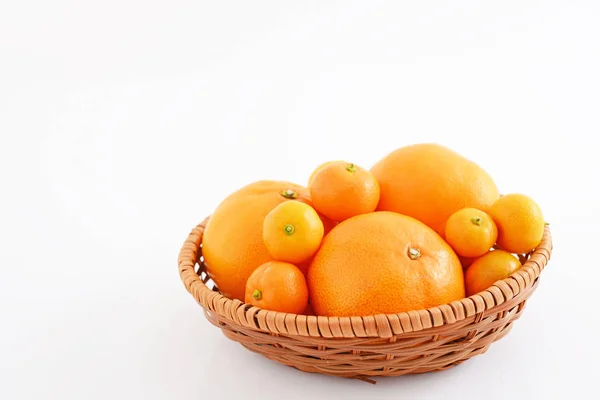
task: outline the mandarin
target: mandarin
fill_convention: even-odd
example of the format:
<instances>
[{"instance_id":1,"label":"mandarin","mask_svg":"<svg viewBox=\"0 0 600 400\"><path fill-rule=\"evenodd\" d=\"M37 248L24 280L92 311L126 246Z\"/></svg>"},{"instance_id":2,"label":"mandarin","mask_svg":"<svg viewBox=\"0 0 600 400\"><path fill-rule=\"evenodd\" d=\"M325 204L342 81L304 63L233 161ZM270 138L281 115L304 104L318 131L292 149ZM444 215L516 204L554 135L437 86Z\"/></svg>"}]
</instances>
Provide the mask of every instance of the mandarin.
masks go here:
<instances>
[{"instance_id":1,"label":"mandarin","mask_svg":"<svg viewBox=\"0 0 600 400\"><path fill-rule=\"evenodd\" d=\"M320 168L310 182L309 189L314 208L329 219L339 222L354 216L374 211L379 201L379 184L370 172L352 163L338 162L332 162Z\"/></svg>"},{"instance_id":2,"label":"mandarin","mask_svg":"<svg viewBox=\"0 0 600 400\"><path fill-rule=\"evenodd\" d=\"M276 260L294 263L301 263L312 257L319 247L324 234L324 225L316 211L309 204L292 200L280 204L268 213L264 220L262 233L264 242L270 255Z\"/></svg>"},{"instance_id":3,"label":"mandarin","mask_svg":"<svg viewBox=\"0 0 600 400\"><path fill-rule=\"evenodd\" d=\"M451 215L445 225L445 239L459 256L472 258L480 256L489 251L496 242L498 234L496 225L490 216L483 211L472 208L464 208Z\"/></svg>"},{"instance_id":4,"label":"mandarin","mask_svg":"<svg viewBox=\"0 0 600 400\"><path fill-rule=\"evenodd\" d=\"M467 269L465 275L465 282L467 293L470 296L480 292L490 287L497 281L507 278L521 266L520 261L510 253L502 250L494 250L480 257L471 264Z\"/></svg>"},{"instance_id":5,"label":"mandarin","mask_svg":"<svg viewBox=\"0 0 600 400\"><path fill-rule=\"evenodd\" d=\"M289 263L277 261L270 261L260 266L254 270L246 282L245 299L246 303L268 310L297 314L301 314L307 310L308 300L308 291L305 278L301 271L295 266Z\"/></svg>"},{"instance_id":6,"label":"mandarin","mask_svg":"<svg viewBox=\"0 0 600 400\"><path fill-rule=\"evenodd\" d=\"M540 207L534 200L527 196L522 194L509 194L503 196L494 203L490 210L490 214L498 227L498 235L497 244L503 249L512 253L522 254L530 252L538 246L543 236L545 223L543 215Z\"/></svg>"}]
</instances>

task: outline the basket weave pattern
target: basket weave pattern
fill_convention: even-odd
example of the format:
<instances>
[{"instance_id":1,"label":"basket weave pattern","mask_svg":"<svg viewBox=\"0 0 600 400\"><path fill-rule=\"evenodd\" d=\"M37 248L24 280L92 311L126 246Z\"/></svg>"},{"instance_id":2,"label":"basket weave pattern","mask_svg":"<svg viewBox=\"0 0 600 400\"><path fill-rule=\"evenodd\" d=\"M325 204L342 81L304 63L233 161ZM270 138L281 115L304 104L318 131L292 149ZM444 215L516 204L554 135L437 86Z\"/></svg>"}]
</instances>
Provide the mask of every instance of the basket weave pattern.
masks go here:
<instances>
[{"instance_id":1,"label":"basket weave pattern","mask_svg":"<svg viewBox=\"0 0 600 400\"><path fill-rule=\"evenodd\" d=\"M526 301L538 286L540 274L550 259L552 248L550 230L546 226L542 242L533 253L522 256L523 266L508 278L500 281L481 293L447 304L427 309L391 314L356 317L333 317L297 315L264 310L224 297L212 283L205 270L201 253L201 245L206 219L191 232L179 254L179 273L186 288L202 307L208 320L223 331L226 337L240 343L249 350L286 365L305 371L352 378L358 378L371 382L370 376L394 376L447 369L487 350L491 344L505 336L510 330L513 322L522 314Z\"/></svg>"}]
</instances>

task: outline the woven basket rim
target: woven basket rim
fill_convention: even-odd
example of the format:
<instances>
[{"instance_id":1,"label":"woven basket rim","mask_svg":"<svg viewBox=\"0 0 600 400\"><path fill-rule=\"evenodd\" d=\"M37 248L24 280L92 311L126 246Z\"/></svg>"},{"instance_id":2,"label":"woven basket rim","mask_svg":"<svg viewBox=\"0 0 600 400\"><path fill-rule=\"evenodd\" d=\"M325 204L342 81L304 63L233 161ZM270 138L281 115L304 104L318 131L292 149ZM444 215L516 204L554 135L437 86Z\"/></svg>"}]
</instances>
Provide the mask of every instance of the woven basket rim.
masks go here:
<instances>
[{"instance_id":1,"label":"woven basket rim","mask_svg":"<svg viewBox=\"0 0 600 400\"><path fill-rule=\"evenodd\" d=\"M423 309L391 314L381 314L365 316L338 317L332 316L310 316L272 311L259 308L235 299L231 299L207 287L195 270L195 265L200 261L202 236L209 216L191 231L178 256L178 267L181 278L187 290L203 308L206 313L215 313L228 323L277 335L309 336L326 339L335 338L353 338L376 337L385 338L430 329L437 332L457 322L478 321L486 315L508 310L528 298L537 287L538 278L550 259L552 251L552 240L549 226L545 226L542 241L521 267L507 278L497 282L482 292L445 304Z\"/></svg>"}]
</instances>

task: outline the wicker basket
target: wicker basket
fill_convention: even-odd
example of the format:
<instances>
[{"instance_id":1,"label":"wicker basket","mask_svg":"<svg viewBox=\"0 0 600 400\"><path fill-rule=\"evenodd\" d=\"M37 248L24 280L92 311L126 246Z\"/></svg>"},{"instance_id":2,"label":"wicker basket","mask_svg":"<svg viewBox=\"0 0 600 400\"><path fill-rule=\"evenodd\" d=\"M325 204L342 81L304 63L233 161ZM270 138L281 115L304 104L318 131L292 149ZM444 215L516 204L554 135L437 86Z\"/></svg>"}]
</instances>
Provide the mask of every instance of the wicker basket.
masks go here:
<instances>
[{"instance_id":1,"label":"wicker basket","mask_svg":"<svg viewBox=\"0 0 600 400\"><path fill-rule=\"evenodd\" d=\"M203 308L207 319L222 330L226 337L240 343L245 347L268 358L303 371L359 379L375 383L370 377L400 375L444 370L485 352L493 342L502 338L510 331L513 321L520 317L526 302L539 284L539 276L550 258L552 249L550 230L546 227L542 242L534 252L522 256L523 266L508 278L497 282L485 291L461 300L431 308L394 314L359 317L332 317L296 315L264 310L225 297L210 283L204 268L201 252L202 238L207 219L194 229L185 242L178 259L180 276L186 288Z\"/></svg>"}]
</instances>

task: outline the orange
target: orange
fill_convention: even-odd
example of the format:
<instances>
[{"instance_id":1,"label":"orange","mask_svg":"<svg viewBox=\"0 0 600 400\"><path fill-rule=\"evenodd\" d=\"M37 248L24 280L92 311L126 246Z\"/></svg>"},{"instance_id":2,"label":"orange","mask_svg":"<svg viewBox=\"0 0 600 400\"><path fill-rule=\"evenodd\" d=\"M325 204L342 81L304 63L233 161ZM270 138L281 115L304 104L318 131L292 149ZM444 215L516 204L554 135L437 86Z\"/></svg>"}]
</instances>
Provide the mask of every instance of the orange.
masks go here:
<instances>
[{"instance_id":1,"label":"orange","mask_svg":"<svg viewBox=\"0 0 600 400\"><path fill-rule=\"evenodd\" d=\"M330 219L339 222L354 216L374 211L379 201L379 185L376 179L366 170L352 163L338 162L333 162L320 168L316 173L309 184L309 188L315 209Z\"/></svg>"},{"instance_id":2,"label":"orange","mask_svg":"<svg viewBox=\"0 0 600 400\"><path fill-rule=\"evenodd\" d=\"M460 257L477 257L482 255L489 251L496 242L498 234L496 226L491 217L483 211L472 208L464 208L451 215L445 225L445 239Z\"/></svg>"},{"instance_id":3,"label":"orange","mask_svg":"<svg viewBox=\"0 0 600 400\"><path fill-rule=\"evenodd\" d=\"M312 180L317 173L324 167L334 163L344 163L344 161L340 160L336 160L334 161L328 161L323 163L316 168L311 174L308 181L308 184L309 186L312 181Z\"/></svg>"},{"instance_id":4,"label":"orange","mask_svg":"<svg viewBox=\"0 0 600 400\"><path fill-rule=\"evenodd\" d=\"M499 192L492 178L478 165L442 145L425 143L412 145L397 149L384 157L372 167L371 171L380 184L380 200L377 210L393 211L413 217L423 222L443 236L445 222L455 212L466 207L476 208L486 212L499 197Z\"/></svg>"},{"instance_id":5,"label":"orange","mask_svg":"<svg viewBox=\"0 0 600 400\"><path fill-rule=\"evenodd\" d=\"M263 239L269 253L276 260L294 263L300 263L313 256L319 247L324 234L324 226L316 211L309 205L301 202L292 200L280 204L268 213L264 220L263 227Z\"/></svg>"},{"instance_id":6,"label":"orange","mask_svg":"<svg viewBox=\"0 0 600 400\"><path fill-rule=\"evenodd\" d=\"M323 236L327 235L331 230L337 223L332 221L329 219L320 214L319 213L319 217L320 217L324 227L324 234ZM304 261L299 263L294 264L306 275L309 266L312 261L312 256Z\"/></svg>"},{"instance_id":7,"label":"orange","mask_svg":"<svg viewBox=\"0 0 600 400\"><path fill-rule=\"evenodd\" d=\"M310 204L310 198L307 188L286 181L271 181L267 180L252 183L231 194L220 203L208 221L203 237L202 252L208 273L222 294L233 299L244 300L246 280L255 269L262 264L273 259L263 241L262 232L265 216L278 205L289 200L296 200Z\"/></svg>"},{"instance_id":8,"label":"orange","mask_svg":"<svg viewBox=\"0 0 600 400\"><path fill-rule=\"evenodd\" d=\"M514 255L502 250L494 250L482 256L476 260L467 268L465 276L465 281L467 292L469 296L480 292L492 286L495 282L509 277L514 272L522 266L520 262Z\"/></svg>"},{"instance_id":9,"label":"orange","mask_svg":"<svg viewBox=\"0 0 600 400\"><path fill-rule=\"evenodd\" d=\"M430 228L413 218L391 212L375 212L357 216L340 223L325 237L308 270L308 284L311 304L317 315L334 316L361 316L382 313L393 313L427 308L463 298L465 294L463 271L457 256L448 244Z\"/></svg>"},{"instance_id":10,"label":"orange","mask_svg":"<svg viewBox=\"0 0 600 400\"><path fill-rule=\"evenodd\" d=\"M278 261L271 261L261 265L255 269L248 279L246 284L245 297L245 302L257 307L274 311L299 314L306 310L308 303L308 291L306 281L304 276L298 268L292 264Z\"/></svg>"},{"instance_id":11,"label":"orange","mask_svg":"<svg viewBox=\"0 0 600 400\"><path fill-rule=\"evenodd\" d=\"M511 253L523 254L531 251L537 247L541 241L544 231L544 218L541 210L538 204L526 195L520 194L509 194L502 197L492 205L490 213L498 228L498 235L497 244L503 249Z\"/></svg>"}]
</instances>

